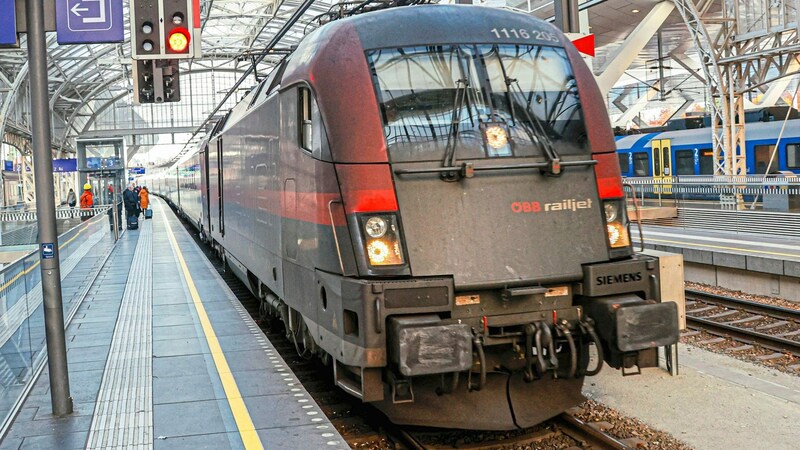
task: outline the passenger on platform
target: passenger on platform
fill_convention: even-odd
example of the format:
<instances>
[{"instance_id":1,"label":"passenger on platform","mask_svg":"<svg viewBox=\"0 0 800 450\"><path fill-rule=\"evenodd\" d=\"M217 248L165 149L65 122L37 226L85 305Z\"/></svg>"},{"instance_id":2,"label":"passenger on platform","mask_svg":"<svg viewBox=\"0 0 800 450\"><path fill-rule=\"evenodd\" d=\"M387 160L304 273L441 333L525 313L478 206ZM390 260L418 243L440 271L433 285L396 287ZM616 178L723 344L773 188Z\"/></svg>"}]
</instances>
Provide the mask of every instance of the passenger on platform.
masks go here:
<instances>
[{"instance_id":1,"label":"passenger on platform","mask_svg":"<svg viewBox=\"0 0 800 450\"><path fill-rule=\"evenodd\" d=\"M80 197L81 219L83 221L89 220L93 215L91 211L94 205L93 199L93 195L91 191L92 187L89 183L86 183L83 188L84 188L84 192Z\"/></svg>"},{"instance_id":2,"label":"passenger on platform","mask_svg":"<svg viewBox=\"0 0 800 450\"><path fill-rule=\"evenodd\" d=\"M75 193L73 189L69 189L66 202L71 208L75 207L77 202L77 198Z\"/></svg>"},{"instance_id":3,"label":"passenger on platform","mask_svg":"<svg viewBox=\"0 0 800 450\"><path fill-rule=\"evenodd\" d=\"M133 216L138 217L139 210L138 205L139 199L135 191L135 187L134 183L130 183L128 187L123 194L123 200L126 212L127 220L130 225L132 215Z\"/></svg>"},{"instance_id":4,"label":"passenger on platform","mask_svg":"<svg viewBox=\"0 0 800 450\"><path fill-rule=\"evenodd\" d=\"M149 193L147 190L146 186L143 186L140 191L139 194L140 204L141 208L145 215L145 220L147 217L146 209L147 211L149 204Z\"/></svg>"}]
</instances>

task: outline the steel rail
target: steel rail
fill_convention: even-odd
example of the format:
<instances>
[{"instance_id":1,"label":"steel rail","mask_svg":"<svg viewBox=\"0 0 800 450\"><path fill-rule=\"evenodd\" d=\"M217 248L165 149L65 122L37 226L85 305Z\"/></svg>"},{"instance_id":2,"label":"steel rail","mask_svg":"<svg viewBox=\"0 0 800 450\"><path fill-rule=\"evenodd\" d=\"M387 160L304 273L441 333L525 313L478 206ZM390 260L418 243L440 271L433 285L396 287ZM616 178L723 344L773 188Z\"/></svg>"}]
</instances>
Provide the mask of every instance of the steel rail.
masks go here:
<instances>
[{"instance_id":1,"label":"steel rail","mask_svg":"<svg viewBox=\"0 0 800 450\"><path fill-rule=\"evenodd\" d=\"M624 450L634 448L627 445L613 437L592 427L586 422L568 413L565 413L553 419L563 433L584 444L596 449L613 449Z\"/></svg>"},{"instance_id":2,"label":"steel rail","mask_svg":"<svg viewBox=\"0 0 800 450\"><path fill-rule=\"evenodd\" d=\"M720 295L691 289L686 289L687 300L691 297L701 302L708 303L713 303L722 306L734 309L739 309L750 313L767 316L784 320L800 323L800 310L798 310L735 298Z\"/></svg>"},{"instance_id":3,"label":"steel rail","mask_svg":"<svg viewBox=\"0 0 800 450\"><path fill-rule=\"evenodd\" d=\"M690 316L687 314L686 318L688 326L701 329L711 334L723 337L728 337L744 343L755 344L774 351L782 353L791 353L797 357L800 357L800 342L787 339L751 330L709 320Z\"/></svg>"},{"instance_id":4,"label":"steel rail","mask_svg":"<svg viewBox=\"0 0 800 450\"><path fill-rule=\"evenodd\" d=\"M702 330L716 336L730 338L744 343L753 344L781 353L790 353L800 358L800 341L789 339L776 335L772 335L747 328L739 327L728 323L718 322L705 318L692 316L690 310L686 314L687 325L693 328ZM718 295L695 291L687 290L692 295L699 297L704 297L708 300L703 302L777 319L786 320L797 324L800 319L800 312L786 308L776 307L771 305L757 304L745 300L735 299Z\"/></svg>"}]
</instances>

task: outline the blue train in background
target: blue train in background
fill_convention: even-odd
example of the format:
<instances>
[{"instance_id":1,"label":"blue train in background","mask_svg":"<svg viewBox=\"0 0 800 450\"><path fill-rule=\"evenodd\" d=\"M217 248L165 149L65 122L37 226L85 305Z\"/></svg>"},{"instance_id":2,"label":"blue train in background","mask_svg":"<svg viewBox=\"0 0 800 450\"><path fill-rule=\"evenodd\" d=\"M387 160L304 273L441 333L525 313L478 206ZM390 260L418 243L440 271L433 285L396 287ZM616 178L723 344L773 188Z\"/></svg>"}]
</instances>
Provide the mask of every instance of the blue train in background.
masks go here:
<instances>
[{"instance_id":1,"label":"blue train in background","mask_svg":"<svg viewBox=\"0 0 800 450\"><path fill-rule=\"evenodd\" d=\"M713 175L713 156L709 118L696 117L676 120L661 129L643 130L642 134L617 136L616 143L622 177L673 177L687 175ZM746 147L747 175L786 172L800 173L800 119L795 109L787 122L777 151L771 164L770 160L786 114L786 108L758 110L747 114L745 135Z\"/></svg>"}]
</instances>

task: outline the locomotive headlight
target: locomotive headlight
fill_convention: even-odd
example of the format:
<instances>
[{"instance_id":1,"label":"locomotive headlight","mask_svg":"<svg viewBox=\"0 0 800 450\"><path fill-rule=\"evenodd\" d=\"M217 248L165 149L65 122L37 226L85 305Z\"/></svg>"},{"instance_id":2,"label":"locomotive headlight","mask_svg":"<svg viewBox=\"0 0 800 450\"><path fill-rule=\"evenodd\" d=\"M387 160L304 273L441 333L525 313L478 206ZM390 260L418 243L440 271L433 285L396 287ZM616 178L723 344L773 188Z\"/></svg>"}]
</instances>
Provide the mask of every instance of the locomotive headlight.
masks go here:
<instances>
[{"instance_id":1,"label":"locomotive headlight","mask_svg":"<svg viewBox=\"0 0 800 450\"><path fill-rule=\"evenodd\" d=\"M618 208L616 204L610 202L606 202L604 206L606 221L608 223L614 222L618 216Z\"/></svg>"},{"instance_id":2,"label":"locomotive headlight","mask_svg":"<svg viewBox=\"0 0 800 450\"><path fill-rule=\"evenodd\" d=\"M499 149L505 146L508 142L508 138L505 130L500 126L495 125L486 128L485 132L486 140L489 146L495 149Z\"/></svg>"},{"instance_id":3,"label":"locomotive headlight","mask_svg":"<svg viewBox=\"0 0 800 450\"><path fill-rule=\"evenodd\" d=\"M606 200L603 202L604 208L604 215L607 231L607 235L609 246L613 249L626 247L630 246L630 240L627 225L627 220L624 209L624 200L615 200Z\"/></svg>"},{"instance_id":4,"label":"locomotive headlight","mask_svg":"<svg viewBox=\"0 0 800 450\"><path fill-rule=\"evenodd\" d=\"M379 238L383 237L386 233L388 229L388 225L385 219L379 216L375 216L368 219L364 225L365 231L368 236L372 238Z\"/></svg>"},{"instance_id":5,"label":"locomotive headlight","mask_svg":"<svg viewBox=\"0 0 800 450\"><path fill-rule=\"evenodd\" d=\"M367 247L369 257L370 261L373 265L383 265L390 256L390 250L389 245L385 242L381 240L374 240L369 243Z\"/></svg>"},{"instance_id":6,"label":"locomotive headlight","mask_svg":"<svg viewBox=\"0 0 800 450\"><path fill-rule=\"evenodd\" d=\"M630 242L627 230L621 223L617 222L607 224L607 230L609 243L613 249L614 248L626 247L630 245Z\"/></svg>"},{"instance_id":7,"label":"locomotive headlight","mask_svg":"<svg viewBox=\"0 0 800 450\"><path fill-rule=\"evenodd\" d=\"M371 215L362 216L361 223L364 238L365 252L370 266L392 266L401 265L405 263L397 221L397 215L391 214Z\"/></svg>"}]
</instances>

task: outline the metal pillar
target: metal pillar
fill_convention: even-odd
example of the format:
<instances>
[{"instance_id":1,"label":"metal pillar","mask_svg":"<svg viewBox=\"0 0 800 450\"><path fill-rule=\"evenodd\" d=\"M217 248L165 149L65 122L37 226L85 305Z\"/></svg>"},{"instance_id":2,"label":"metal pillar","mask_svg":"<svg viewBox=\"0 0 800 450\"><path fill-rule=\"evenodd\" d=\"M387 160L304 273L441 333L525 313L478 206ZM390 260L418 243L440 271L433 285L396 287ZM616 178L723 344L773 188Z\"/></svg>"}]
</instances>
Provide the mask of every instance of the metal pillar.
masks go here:
<instances>
[{"instance_id":1,"label":"metal pillar","mask_svg":"<svg viewBox=\"0 0 800 450\"><path fill-rule=\"evenodd\" d=\"M27 0L26 5L28 34L27 39L30 70L31 116L33 142L34 172L36 187L36 204L40 246L40 264L44 310L52 409L55 416L62 416L72 413L73 407L70 395L62 301L58 245L54 198L50 113L48 98L48 80L44 17L44 0Z\"/></svg>"},{"instance_id":2,"label":"metal pillar","mask_svg":"<svg viewBox=\"0 0 800 450\"><path fill-rule=\"evenodd\" d=\"M556 0L552 3L554 4L555 19L553 24L563 32L566 33L581 33L577 0Z\"/></svg>"}]
</instances>

